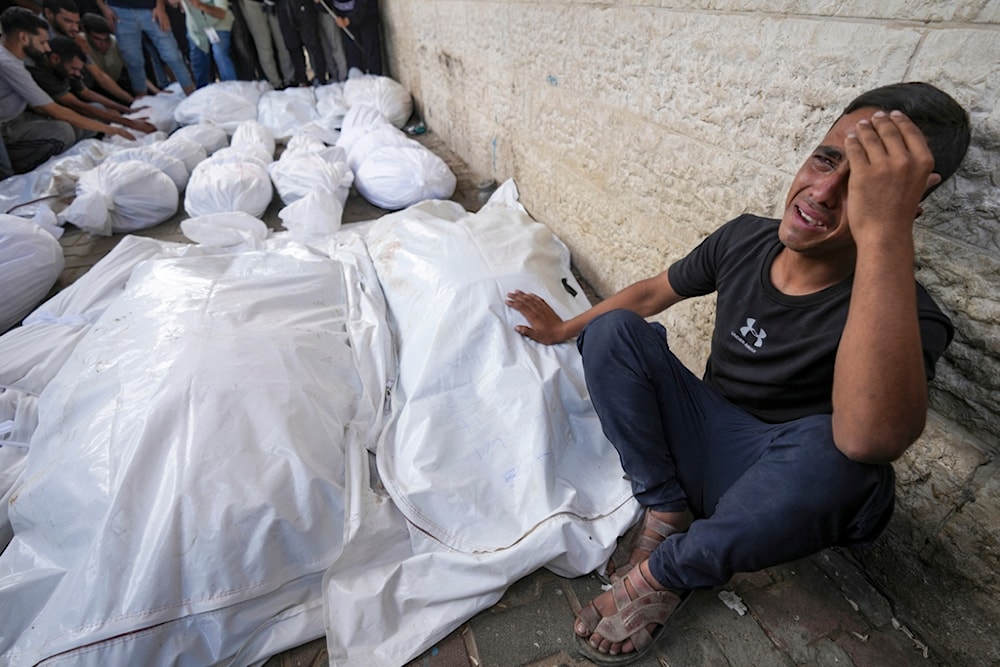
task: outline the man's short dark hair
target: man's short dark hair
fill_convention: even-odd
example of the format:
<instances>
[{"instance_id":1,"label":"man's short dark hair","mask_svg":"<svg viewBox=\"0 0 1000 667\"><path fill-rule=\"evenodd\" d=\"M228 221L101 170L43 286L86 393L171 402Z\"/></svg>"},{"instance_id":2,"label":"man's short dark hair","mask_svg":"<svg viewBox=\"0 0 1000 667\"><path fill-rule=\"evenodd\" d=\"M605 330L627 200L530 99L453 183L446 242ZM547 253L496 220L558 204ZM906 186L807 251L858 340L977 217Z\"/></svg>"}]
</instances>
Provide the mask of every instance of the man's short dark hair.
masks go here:
<instances>
[{"instance_id":1,"label":"man's short dark hair","mask_svg":"<svg viewBox=\"0 0 1000 667\"><path fill-rule=\"evenodd\" d=\"M87 13L83 15L81 22L84 32L88 34L109 35L112 33L111 27L107 20L102 16L94 13Z\"/></svg>"},{"instance_id":2,"label":"man's short dark hair","mask_svg":"<svg viewBox=\"0 0 1000 667\"><path fill-rule=\"evenodd\" d=\"M60 35L50 38L49 43L51 53L57 55L63 63L67 63L75 57L83 61L86 61L86 56L82 48L73 39Z\"/></svg>"},{"instance_id":3,"label":"man's short dark hair","mask_svg":"<svg viewBox=\"0 0 1000 667\"><path fill-rule=\"evenodd\" d=\"M5 36L12 36L17 33L24 32L32 34L36 34L41 30L48 31L49 27L48 23L42 18L26 8L17 6L12 6L3 11L0 15L0 33Z\"/></svg>"},{"instance_id":4,"label":"man's short dark hair","mask_svg":"<svg viewBox=\"0 0 1000 667\"><path fill-rule=\"evenodd\" d=\"M61 11L65 11L79 14L79 10L78 6L74 0L43 0L43 10L48 10L52 12L53 16L57 15Z\"/></svg>"},{"instance_id":5,"label":"man's short dark hair","mask_svg":"<svg viewBox=\"0 0 1000 667\"><path fill-rule=\"evenodd\" d=\"M940 175L943 182L953 175L958 168L969 147L971 136L969 116L965 109L949 95L931 84L920 82L909 82L884 86L861 94L844 109L844 115L865 107L876 108L886 112L898 110L907 115L923 132L934 157L934 171ZM929 188L925 194L929 194L935 188Z\"/></svg>"}]
</instances>

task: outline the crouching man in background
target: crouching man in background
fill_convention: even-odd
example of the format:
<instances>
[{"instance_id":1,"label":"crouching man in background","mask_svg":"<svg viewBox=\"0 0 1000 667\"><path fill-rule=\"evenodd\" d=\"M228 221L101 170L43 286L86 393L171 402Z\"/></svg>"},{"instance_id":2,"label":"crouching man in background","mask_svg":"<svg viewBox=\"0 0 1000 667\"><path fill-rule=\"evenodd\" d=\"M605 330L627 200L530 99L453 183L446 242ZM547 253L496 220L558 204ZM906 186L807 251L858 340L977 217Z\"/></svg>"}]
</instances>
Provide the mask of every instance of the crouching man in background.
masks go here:
<instances>
[{"instance_id":1,"label":"crouching man in background","mask_svg":"<svg viewBox=\"0 0 1000 667\"><path fill-rule=\"evenodd\" d=\"M131 140L135 137L127 131L80 115L68 108L58 104L36 84L25 66L25 58L41 62L48 54L48 25L43 19L22 7L11 7L0 13L0 124L8 158L7 165L0 158L0 168L3 177L29 171L49 158L72 146L76 139L74 128L121 136Z\"/></svg>"}]
</instances>

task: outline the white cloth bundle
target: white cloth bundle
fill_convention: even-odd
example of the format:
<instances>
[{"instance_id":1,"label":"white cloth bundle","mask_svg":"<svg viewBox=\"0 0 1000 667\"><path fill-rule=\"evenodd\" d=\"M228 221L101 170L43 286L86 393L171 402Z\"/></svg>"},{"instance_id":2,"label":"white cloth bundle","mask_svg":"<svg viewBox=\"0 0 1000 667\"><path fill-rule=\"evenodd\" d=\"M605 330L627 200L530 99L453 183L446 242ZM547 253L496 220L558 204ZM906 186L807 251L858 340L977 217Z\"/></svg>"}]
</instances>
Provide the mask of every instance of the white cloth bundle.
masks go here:
<instances>
[{"instance_id":1,"label":"white cloth bundle","mask_svg":"<svg viewBox=\"0 0 1000 667\"><path fill-rule=\"evenodd\" d=\"M570 272L567 248L517 204L513 182L506 183L479 213L466 215L455 202L429 202L379 219L367 232L367 242L389 310L388 319L398 351L398 372L392 393L391 420L380 438L376 458L380 478L393 502L362 480L346 511L354 520L342 555L325 579L327 639L331 665L364 667L404 665L481 610L495 603L509 584L543 566L564 576L579 576L606 562L619 534L634 520L638 508L613 447L604 437L588 396L579 354L573 345L542 346L518 335L513 326L525 322L517 312L502 305L502 295L515 288L542 294L561 317L572 317L590 306ZM574 298L563 287L562 280L578 290Z\"/></svg>"},{"instance_id":2,"label":"white cloth bundle","mask_svg":"<svg viewBox=\"0 0 1000 667\"><path fill-rule=\"evenodd\" d=\"M207 153L205 148L196 142L188 139L172 137L164 141L152 144L150 148L155 150L164 152L171 156L180 160L184 165L190 174L199 163L207 158Z\"/></svg>"},{"instance_id":3,"label":"white cloth bundle","mask_svg":"<svg viewBox=\"0 0 1000 667\"><path fill-rule=\"evenodd\" d=\"M221 247L241 246L247 248L259 248L268 235L268 229L263 221L241 211L233 212L217 213L190 218L181 222L181 230L188 239L202 245Z\"/></svg>"},{"instance_id":4,"label":"white cloth bundle","mask_svg":"<svg viewBox=\"0 0 1000 667\"><path fill-rule=\"evenodd\" d=\"M4 298L0 300L0 334L19 322L36 306L40 303L55 283L64 267L63 250L58 240L49 232L30 220L12 215L0 215L0 283L3 287Z\"/></svg>"},{"instance_id":5,"label":"white cloth bundle","mask_svg":"<svg viewBox=\"0 0 1000 667\"><path fill-rule=\"evenodd\" d=\"M71 223L95 235L109 235L113 232L129 232L154 226L172 216L177 211L179 195L177 187L167 174L150 164L134 160L122 162L107 162L82 174L77 185L76 198L59 216L60 221Z\"/></svg>"},{"instance_id":6,"label":"white cloth bundle","mask_svg":"<svg viewBox=\"0 0 1000 667\"><path fill-rule=\"evenodd\" d=\"M301 152L283 156L281 160L271 164L268 170L277 191L286 205L278 214L286 229L307 234L329 234L335 232L342 224L343 210L355 175L344 161L330 162L320 152L312 153Z\"/></svg>"},{"instance_id":7,"label":"white cloth bundle","mask_svg":"<svg viewBox=\"0 0 1000 667\"><path fill-rule=\"evenodd\" d=\"M386 117L373 107L363 105L359 105L351 108L345 117L341 128L341 132L336 145L344 149L345 153L349 154L354 145L361 137L382 125L391 125Z\"/></svg>"},{"instance_id":8,"label":"white cloth bundle","mask_svg":"<svg viewBox=\"0 0 1000 667\"><path fill-rule=\"evenodd\" d=\"M250 160L234 160L220 163L206 160L193 170L185 195L184 208L188 215L193 217L215 213L242 211L258 218L262 216L273 198L273 186L265 168Z\"/></svg>"},{"instance_id":9,"label":"white cloth bundle","mask_svg":"<svg viewBox=\"0 0 1000 667\"><path fill-rule=\"evenodd\" d=\"M344 98L349 108L359 105L367 105L375 108L391 122L396 128L402 128L410 117L413 109L412 98L408 90L399 83L389 77L359 74L350 76L344 84Z\"/></svg>"},{"instance_id":10,"label":"white cloth bundle","mask_svg":"<svg viewBox=\"0 0 1000 667\"><path fill-rule=\"evenodd\" d=\"M447 199L453 194L456 186L456 177L444 161L432 152L422 146L411 146L393 147L378 148L368 156L355 174L355 187L366 200L375 205L388 210L396 210L410 206L426 199Z\"/></svg>"},{"instance_id":11,"label":"white cloth bundle","mask_svg":"<svg viewBox=\"0 0 1000 667\"><path fill-rule=\"evenodd\" d=\"M233 133L230 143L230 148L241 148L247 146L258 146L262 148L273 157L275 149L275 141L273 133L265 126L257 120L248 120L240 124Z\"/></svg>"},{"instance_id":12,"label":"white cloth bundle","mask_svg":"<svg viewBox=\"0 0 1000 667\"><path fill-rule=\"evenodd\" d=\"M272 155L266 151L265 147L258 145L249 144L237 147L229 146L218 151L207 160L214 164L220 164L228 162L235 162L244 161L251 162L265 168L273 161Z\"/></svg>"},{"instance_id":13,"label":"white cloth bundle","mask_svg":"<svg viewBox=\"0 0 1000 667\"><path fill-rule=\"evenodd\" d=\"M277 141L282 142L292 136L294 128L310 122L319 117L316 107L316 98L312 88L287 88L281 91L272 91L262 95L258 103L257 120L271 131Z\"/></svg>"},{"instance_id":14,"label":"white cloth bundle","mask_svg":"<svg viewBox=\"0 0 1000 667\"><path fill-rule=\"evenodd\" d=\"M183 161L165 151L148 146L141 147L124 149L106 158L104 163L114 163L135 160L150 164L167 174L175 184L179 192L183 190L187 183L190 173Z\"/></svg>"},{"instance_id":15,"label":"white cloth bundle","mask_svg":"<svg viewBox=\"0 0 1000 667\"><path fill-rule=\"evenodd\" d=\"M244 81L225 81L211 84L195 91L179 103L175 111L175 119L181 125L189 125L199 123L213 123L231 133L242 121L257 119L257 103L263 93L272 90L269 84L265 81L248 82Z\"/></svg>"},{"instance_id":16,"label":"white cloth bundle","mask_svg":"<svg viewBox=\"0 0 1000 667\"><path fill-rule=\"evenodd\" d=\"M338 197L342 202L346 201L354 176L345 162L330 162L316 153L306 153L284 157L268 166L268 172L283 202L288 205L312 192L322 191Z\"/></svg>"},{"instance_id":17,"label":"white cloth bundle","mask_svg":"<svg viewBox=\"0 0 1000 667\"><path fill-rule=\"evenodd\" d=\"M420 147L419 143L410 138L406 134L389 124L375 126L376 127L356 141L348 154L347 162L351 169L356 172L360 166L369 155L379 148L390 146L411 146Z\"/></svg>"},{"instance_id":18,"label":"white cloth bundle","mask_svg":"<svg viewBox=\"0 0 1000 667\"><path fill-rule=\"evenodd\" d=\"M173 84L168 88L155 95L149 95L136 99L131 103L132 111L127 114L130 118L143 119L153 124L158 130L168 133L172 132L179 126L175 117L176 107L186 98L179 84Z\"/></svg>"},{"instance_id":19,"label":"white cloth bundle","mask_svg":"<svg viewBox=\"0 0 1000 667\"><path fill-rule=\"evenodd\" d=\"M315 88L317 111L320 117L328 119L339 128L341 123L349 108L345 98L343 82L335 82Z\"/></svg>"},{"instance_id":20,"label":"white cloth bundle","mask_svg":"<svg viewBox=\"0 0 1000 667\"><path fill-rule=\"evenodd\" d=\"M173 140L190 140L202 146L205 150L209 157L220 149L229 145L229 138L227 132L221 127L208 123L200 123L179 128L169 137Z\"/></svg>"},{"instance_id":21,"label":"white cloth bundle","mask_svg":"<svg viewBox=\"0 0 1000 667\"><path fill-rule=\"evenodd\" d=\"M375 366L357 358L368 354L373 328L363 284L379 299L377 281L300 245L286 243L272 250L214 253L204 247L177 259L152 259L136 266L124 292L114 300L48 385L39 400L39 421L26 466L9 507L15 538L0 558L0 663L32 665L50 658L75 665L254 664L276 651L266 640L301 642L322 635L321 580L343 545L345 481L355 478L357 444L378 424L384 386ZM307 611L319 625L303 627L297 616Z\"/></svg>"}]
</instances>

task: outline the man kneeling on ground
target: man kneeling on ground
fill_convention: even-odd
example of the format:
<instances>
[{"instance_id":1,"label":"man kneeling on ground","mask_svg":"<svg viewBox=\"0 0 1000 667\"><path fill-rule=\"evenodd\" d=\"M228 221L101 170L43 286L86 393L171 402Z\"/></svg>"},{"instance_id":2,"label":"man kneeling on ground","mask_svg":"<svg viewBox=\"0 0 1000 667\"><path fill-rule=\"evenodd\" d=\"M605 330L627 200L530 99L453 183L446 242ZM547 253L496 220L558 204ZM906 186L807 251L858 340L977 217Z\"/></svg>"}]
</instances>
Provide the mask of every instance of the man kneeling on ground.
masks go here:
<instances>
[{"instance_id":1,"label":"man kneeling on ground","mask_svg":"<svg viewBox=\"0 0 1000 667\"><path fill-rule=\"evenodd\" d=\"M97 119L106 123L116 123L140 132L151 133L156 131L156 127L145 121L129 118L122 114L131 110L89 89L81 79L85 56L81 48L75 41L63 36L56 36L49 40L50 52L38 63L27 67L36 82L55 102L71 109L81 115Z\"/></svg>"},{"instance_id":2,"label":"man kneeling on ground","mask_svg":"<svg viewBox=\"0 0 1000 667\"><path fill-rule=\"evenodd\" d=\"M506 301L529 321L516 331L546 345L577 337L589 391L606 436L617 449L636 498L646 511L627 560L609 564L614 587L584 607L573 626L583 653L597 664L625 664L641 657L691 590L724 584L737 572L755 571L812 554L829 546L870 543L888 523L894 505L894 477L891 465L922 433L927 411L927 387L936 363L953 336L953 326L914 277L913 227L922 199L956 171L970 142L969 115L951 97L927 83L889 85L861 95L847 107L794 177L780 221L745 214L726 224L663 273L634 284L569 321L562 321L540 296L514 291ZM717 308L710 355L703 379L696 378L669 350L664 327L643 320L687 298L717 292Z\"/></svg>"},{"instance_id":3,"label":"man kneeling on ground","mask_svg":"<svg viewBox=\"0 0 1000 667\"><path fill-rule=\"evenodd\" d=\"M68 149L76 140L75 128L116 135L132 140L134 136L126 130L108 125L82 116L56 103L35 83L25 66L24 59L42 60L48 52L48 25L44 20L23 7L9 7L0 16L0 125L8 159L0 159L0 177L29 171L50 157Z\"/></svg>"}]
</instances>

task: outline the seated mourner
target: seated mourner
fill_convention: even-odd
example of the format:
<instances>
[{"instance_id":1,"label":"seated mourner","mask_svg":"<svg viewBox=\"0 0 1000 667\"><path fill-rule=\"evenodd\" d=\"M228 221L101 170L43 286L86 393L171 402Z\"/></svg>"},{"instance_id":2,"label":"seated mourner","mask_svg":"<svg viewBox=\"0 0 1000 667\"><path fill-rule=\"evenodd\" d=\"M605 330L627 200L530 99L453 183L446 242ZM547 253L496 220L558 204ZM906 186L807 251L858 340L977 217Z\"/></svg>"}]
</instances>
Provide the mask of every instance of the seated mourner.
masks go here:
<instances>
[{"instance_id":1,"label":"seated mourner","mask_svg":"<svg viewBox=\"0 0 1000 667\"><path fill-rule=\"evenodd\" d=\"M754 571L808 555L830 546L862 544L873 540L888 522L894 504L894 478L891 465L923 431L927 406L927 383L953 334L952 324L914 278L913 223L921 211L920 200L956 171L970 143L968 114L949 95L926 83L885 86L860 95L845 109L794 177L780 221L745 214L725 224L665 272L631 285L574 319L563 322L539 296L515 291L506 300L529 320L516 331L547 345L577 337L590 394L606 435L617 449L636 498L646 511L636 540L624 546L629 555L609 562L613 587L583 608L573 626L583 652L600 665L629 663L647 650L690 590L725 584L735 572ZM686 298L716 292L717 310L709 360L702 379L693 376L670 351L664 327L643 320Z\"/></svg>"},{"instance_id":2,"label":"seated mourner","mask_svg":"<svg viewBox=\"0 0 1000 667\"><path fill-rule=\"evenodd\" d=\"M27 66L29 71L36 82L55 102L71 109L82 115L110 123L117 123L138 131L149 133L156 131L156 127L145 121L132 119L122 115L130 109L88 88L81 79L85 57L83 51L75 41L63 36L57 36L49 39L50 52L43 57L40 62Z\"/></svg>"},{"instance_id":3,"label":"seated mourner","mask_svg":"<svg viewBox=\"0 0 1000 667\"><path fill-rule=\"evenodd\" d=\"M48 52L48 25L43 19L22 7L10 7L0 15L0 125L4 144L9 157L8 165L0 161L2 176L29 171L42 162L66 149L76 141L75 128L135 139L126 129L114 127L80 115L68 108L58 104L37 85L25 66L25 59L42 60Z\"/></svg>"}]
</instances>

